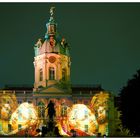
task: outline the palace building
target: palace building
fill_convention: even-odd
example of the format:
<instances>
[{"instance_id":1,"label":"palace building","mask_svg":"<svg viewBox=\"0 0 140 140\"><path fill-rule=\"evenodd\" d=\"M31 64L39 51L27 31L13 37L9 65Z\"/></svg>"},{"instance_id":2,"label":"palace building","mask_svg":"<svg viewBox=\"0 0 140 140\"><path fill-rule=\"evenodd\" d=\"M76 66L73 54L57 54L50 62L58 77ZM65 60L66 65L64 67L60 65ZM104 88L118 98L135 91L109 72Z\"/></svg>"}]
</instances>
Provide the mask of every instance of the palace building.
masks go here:
<instances>
[{"instance_id":1,"label":"palace building","mask_svg":"<svg viewBox=\"0 0 140 140\"><path fill-rule=\"evenodd\" d=\"M13 135L24 136L28 127L28 134L31 136L35 136L36 131L34 130L43 126L47 126L47 123L49 119L48 114L48 110L47 106L51 100L54 104L56 113L54 119L55 122L59 129L60 134L64 136L71 136L71 130L75 130L78 137L79 136L97 136L98 134L103 135L109 136L113 135L114 131L114 120L115 116L114 109L114 96L110 93L102 89L100 85L82 85L72 86L70 79L71 60L70 53L70 48L69 44L64 37L61 37L58 32L58 27L54 17L54 6L50 10L50 18L46 26L46 31L44 39L38 39L38 40L34 47L35 55L33 64L34 66L34 87L18 87L8 86L0 90L0 135Z\"/></svg>"}]
</instances>

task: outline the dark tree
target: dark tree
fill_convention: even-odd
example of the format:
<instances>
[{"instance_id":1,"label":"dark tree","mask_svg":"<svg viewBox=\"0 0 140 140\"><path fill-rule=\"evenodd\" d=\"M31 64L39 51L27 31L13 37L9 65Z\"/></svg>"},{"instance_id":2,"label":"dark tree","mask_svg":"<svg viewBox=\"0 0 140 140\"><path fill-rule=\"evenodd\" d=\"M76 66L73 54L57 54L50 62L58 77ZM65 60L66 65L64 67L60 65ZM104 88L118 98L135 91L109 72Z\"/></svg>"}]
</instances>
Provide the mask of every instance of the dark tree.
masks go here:
<instances>
[{"instance_id":1,"label":"dark tree","mask_svg":"<svg viewBox=\"0 0 140 140\"><path fill-rule=\"evenodd\" d=\"M120 95L120 106L119 108L122 113L122 115L120 119L122 120L122 124L124 128L128 128L129 129L131 133L133 133L134 136L140 136L140 71L139 69L135 75L134 75L132 79L128 80L127 85L122 88L119 95Z\"/></svg>"}]
</instances>

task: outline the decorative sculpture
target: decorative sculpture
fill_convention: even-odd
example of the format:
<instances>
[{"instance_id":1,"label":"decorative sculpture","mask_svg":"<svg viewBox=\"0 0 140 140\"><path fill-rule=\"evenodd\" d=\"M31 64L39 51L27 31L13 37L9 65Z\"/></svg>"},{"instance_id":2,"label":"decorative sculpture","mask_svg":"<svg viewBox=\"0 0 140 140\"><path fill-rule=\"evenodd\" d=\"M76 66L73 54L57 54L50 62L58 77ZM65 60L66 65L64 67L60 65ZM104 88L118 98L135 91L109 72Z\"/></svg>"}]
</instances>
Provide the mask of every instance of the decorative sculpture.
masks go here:
<instances>
[{"instance_id":1,"label":"decorative sculpture","mask_svg":"<svg viewBox=\"0 0 140 140\"><path fill-rule=\"evenodd\" d=\"M51 18L54 14L54 11L55 7L51 7L50 10Z\"/></svg>"}]
</instances>

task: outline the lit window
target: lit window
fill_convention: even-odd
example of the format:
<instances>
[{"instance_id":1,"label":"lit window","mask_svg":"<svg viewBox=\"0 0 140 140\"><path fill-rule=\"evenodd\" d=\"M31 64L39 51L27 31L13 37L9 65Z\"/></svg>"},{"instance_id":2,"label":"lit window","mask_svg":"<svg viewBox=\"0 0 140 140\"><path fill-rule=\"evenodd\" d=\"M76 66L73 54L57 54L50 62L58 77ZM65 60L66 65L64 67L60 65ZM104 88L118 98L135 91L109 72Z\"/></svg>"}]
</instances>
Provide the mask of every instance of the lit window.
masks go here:
<instances>
[{"instance_id":1,"label":"lit window","mask_svg":"<svg viewBox=\"0 0 140 140\"><path fill-rule=\"evenodd\" d=\"M39 106L38 109L38 115L40 118L44 118L45 116L45 108L43 106Z\"/></svg>"},{"instance_id":2,"label":"lit window","mask_svg":"<svg viewBox=\"0 0 140 140\"><path fill-rule=\"evenodd\" d=\"M55 80L55 71L53 67L50 67L49 70L49 79L51 80Z\"/></svg>"},{"instance_id":3,"label":"lit window","mask_svg":"<svg viewBox=\"0 0 140 140\"><path fill-rule=\"evenodd\" d=\"M61 116L67 116L67 106L66 105L62 105L61 114Z\"/></svg>"},{"instance_id":4,"label":"lit window","mask_svg":"<svg viewBox=\"0 0 140 140\"><path fill-rule=\"evenodd\" d=\"M44 118L45 116L45 104L43 102L39 102L38 105L38 115L40 118Z\"/></svg>"},{"instance_id":5,"label":"lit window","mask_svg":"<svg viewBox=\"0 0 140 140\"><path fill-rule=\"evenodd\" d=\"M88 116L88 110L84 110L85 116L86 119Z\"/></svg>"},{"instance_id":6,"label":"lit window","mask_svg":"<svg viewBox=\"0 0 140 140\"><path fill-rule=\"evenodd\" d=\"M41 68L39 72L40 74L39 80L42 81L43 79L43 70Z\"/></svg>"},{"instance_id":7,"label":"lit window","mask_svg":"<svg viewBox=\"0 0 140 140\"><path fill-rule=\"evenodd\" d=\"M22 111L20 110L18 110L18 120L21 121L22 121Z\"/></svg>"},{"instance_id":8,"label":"lit window","mask_svg":"<svg viewBox=\"0 0 140 140\"><path fill-rule=\"evenodd\" d=\"M18 104L21 104L23 102L20 100L19 99Z\"/></svg>"}]
</instances>

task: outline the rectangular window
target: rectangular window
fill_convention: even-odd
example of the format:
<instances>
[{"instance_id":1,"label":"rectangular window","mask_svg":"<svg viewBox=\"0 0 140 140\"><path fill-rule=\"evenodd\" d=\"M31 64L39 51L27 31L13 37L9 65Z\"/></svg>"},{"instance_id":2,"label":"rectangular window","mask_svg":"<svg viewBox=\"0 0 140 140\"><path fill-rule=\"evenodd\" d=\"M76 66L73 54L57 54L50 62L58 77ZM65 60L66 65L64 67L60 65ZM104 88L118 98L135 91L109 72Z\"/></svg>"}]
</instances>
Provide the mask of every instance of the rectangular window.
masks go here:
<instances>
[{"instance_id":1,"label":"rectangular window","mask_svg":"<svg viewBox=\"0 0 140 140\"><path fill-rule=\"evenodd\" d=\"M77 104L77 100L74 100L74 104Z\"/></svg>"},{"instance_id":2,"label":"rectangular window","mask_svg":"<svg viewBox=\"0 0 140 140\"><path fill-rule=\"evenodd\" d=\"M8 124L8 132L11 132L12 130L11 124Z\"/></svg>"},{"instance_id":3,"label":"rectangular window","mask_svg":"<svg viewBox=\"0 0 140 140\"><path fill-rule=\"evenodd\" d=\"M32 101L28 100L28 103L32 103Z\"/></svg>"},{"instance_id":4,"label":"rectangular window","mask_svg":"<svg viewBox=\"0 0 140 140\"><path fill-rule=\"evenodd\" d=\"M88 116L88 111L86 110L84 110L85 118L89 117Z\"/></svg>"},{"instance_id":5,"label":"rectangular window","mask_svg":"<svg viewBox=\"0 0 140 140\"><path fill-rule=\"evenodd\" d=\"M67 106L65 104L63 107L62 105L61 116L65 117L64 116L66 117L67 115Z\"/></svg>"},{"instance_id":6,"label":"rectangular window","mask_svg":"<svg viewBox=\"0 0 140 140\"><path fill-rule=\"evenodd\" d=\"M88 132L88 125L85 125L85 132Z\"/></svg>"},{"instance_id":7,"label":"rectangular window","mask_svg":"<svg viewBox=\"0 0 140 140\"><path fill-rule=\"evenodd\" d=\"M39 80L42 81L43 79L43 70L41 68L39 72L40 74Z\"/></svg>"},{"instance_id":8,"label":"rectangular window","mask_svg":"<svg viewBox=\"0 0 140 140\"><path fill-rule=\"evenodd\" d=\"M2 124L0 122L0 131L2 131Z\"/></svg>"},{"instance_id":9,"label":"rectangular window","mask_svg":"<svg viewBox=\"0 0 140 140\"><path fill-rule=\"evenodd\" d=\"M18 112L18 120L21 121L23 120L22 115L22 111L20 110L18 110L17 114Z\"/></svg>"},{"instance_id":10,"label":"rectangular window","mask_svg":"<svg viewBox=\"0 0 140 140\"><path fill-rule=\"evenodd\" d=\"M21 130L22 129L22 125L20 124L18 124L18 130Z\"/></svg>"},{"instance_id":11,"label":"rectangular window","mask_svg":"<svg viewBox=\"0 0 140 140\"><path fill-rule=\"evenodd\" d=\"M55 80L55 71L53 67L50 67L49 70L49 79L51 80Z\"/></svg>"},{"instance_id":12,"label":"rectangular window","mask_svg":"<svg viewBox=\"0 0 140 140\"><path fill-rule=\"evenodd\" d=\"M21 104L23 102L20 100L18 100L18 104Z\"/></svg>"},{"instance_id":13,"label":"rectangular window","mask_svg":"<svg viewBox=\"0 0 140 140\"><path fill-rule=\"evenodd\" d=\"M84 100L84 104L87 105L88 104L88 100Z\"/></svg>"},{"instance_id":14,"label":"rectangular window","mask_svg":"<svg viewBox=\"0 0 140 140\"><path fill-rule=\"evenodd\" d=\"M62 80L64 80L65 82L66 78L66 70L64 68L62 71Z\"/></svg>"},{"instance_id":15,"label":"rectangular window","mask_svg":"<svg viewBox=\"0 0 140 140\"><path fill-rule=\"evenodd\" d=\"M39 118L44 118L45 116L45 108L43 106L39 106L41 107L38 107L38 114Z\"/></svg>"}]
</instances>

